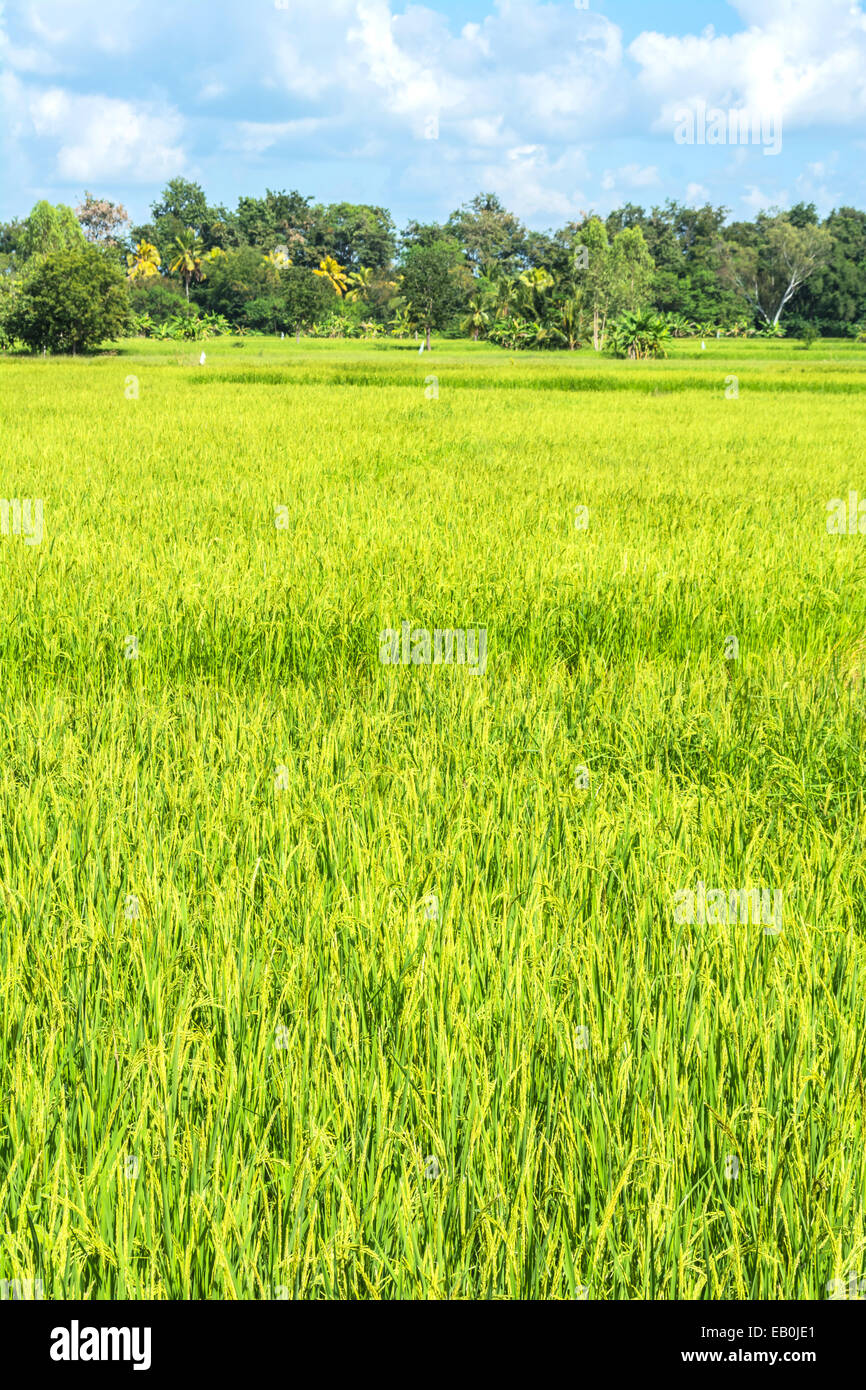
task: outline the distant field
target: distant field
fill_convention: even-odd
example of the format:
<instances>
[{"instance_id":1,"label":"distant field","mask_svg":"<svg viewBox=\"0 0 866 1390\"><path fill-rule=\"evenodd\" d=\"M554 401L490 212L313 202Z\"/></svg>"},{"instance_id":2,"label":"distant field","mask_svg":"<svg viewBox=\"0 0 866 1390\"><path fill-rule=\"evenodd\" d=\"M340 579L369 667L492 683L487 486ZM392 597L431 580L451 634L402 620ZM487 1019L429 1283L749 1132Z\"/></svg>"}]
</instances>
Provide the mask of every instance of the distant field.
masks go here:
<instances>
[{"instance_id":1,"label":"distant field","mask_svg":"<svg viewBox=\"0 0 866 1390\"><path fill-rule=\"evenodd\" d=\"M866 494L866 348L848 342L676 341L666 362L601 361L591 353L507 354L482 343L336 343L252 338L179 345L135 341L93 359L0 359L4 499L43 499L44 537L0 534L0 903L0 1278L41 1278L46 1298L356 1298L825 1299L831 1280L863 1274L866 1245L866 742L866 534L827 534L827 502ZM486 666L381 664L381 632L486 629ZM781 893L782 921L684 921L676 906L696 886Z\"/></svg>"}]
</instances>

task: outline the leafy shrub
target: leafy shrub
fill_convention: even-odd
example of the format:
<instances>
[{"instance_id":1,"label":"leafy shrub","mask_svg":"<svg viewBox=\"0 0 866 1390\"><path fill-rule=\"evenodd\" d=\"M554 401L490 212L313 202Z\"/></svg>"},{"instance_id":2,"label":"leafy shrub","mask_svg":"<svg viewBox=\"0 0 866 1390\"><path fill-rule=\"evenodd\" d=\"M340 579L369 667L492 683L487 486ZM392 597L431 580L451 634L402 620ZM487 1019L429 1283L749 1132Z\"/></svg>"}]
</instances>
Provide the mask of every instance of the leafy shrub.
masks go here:
<instances>
[{"instance_id":1,"label":"leafy shrub","mask_svg":"<svg viewBox=\"0 0 866 1390\"><path fill-rule=\"evenodd\" d=\"M147 314L155 324L162 323L180 313L187 313L191 316L197 312L196 305L188 304L183 293L174 282L162 277L158 276L132 281L129 286L130 307L136 314Z\"/></svg>"},{"instance_id":2,"label":"leafy shrub","mask_svg":"<svg viewBox=\"0 0 866 1390\"><path fill-rule=\"evenodd\" d=\"M667 356L666 347L671 335L670 329L665 317L649 311L642 310L635 313L624 314L612 325L610 333L610 346L615 356L639 360Z\"/></svg>"},{"instance_id":3,"label":"leafy shrub","mask_svg":"<svg viewBox=\"0 0 866 1390\"><path fill-rule=\"evenodd\" d=\"M49 253L38 260L26 278L8 319L7 330L31 349L74 353L94 348L104 341L120 338L128 326L129 306L127 285L120 268L97 247L85 246L81 249Z\"/></svg>"}]
</instances>

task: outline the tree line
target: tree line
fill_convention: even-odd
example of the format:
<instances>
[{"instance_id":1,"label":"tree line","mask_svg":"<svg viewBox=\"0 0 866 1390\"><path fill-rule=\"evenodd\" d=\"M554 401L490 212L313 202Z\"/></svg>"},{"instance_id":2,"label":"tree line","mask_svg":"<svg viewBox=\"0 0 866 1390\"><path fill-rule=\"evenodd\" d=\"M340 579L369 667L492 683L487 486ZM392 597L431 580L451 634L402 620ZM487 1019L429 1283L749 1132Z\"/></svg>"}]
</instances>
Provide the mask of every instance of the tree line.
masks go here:
<instances>
[{"instance_id":1,"label":"tree line","mask_svg":"<svg viewBox=\"0 0 866 1390\"><path fill-rule=\"evenodd\" d=\"M662 353L670 336L708 333L863 337L866 320L866 213L845 206L820 219L813 203L758 214L752 221L729 222L726 207L686 207L672 200L648 210L631 202L602 218L588 213L552 232L529 231L493 194L480 194L440 223L411 222L399 233L387 209L362 203L319 204L295 191L240 197L234 210L210 204L200 184L175 177L152 204L149 222L133 226L123 206L87 192L77 208L40 201L25 218L0 224L0 346L49 351L80 351L126 334L193 339L227 331L366 337L440 334L486 339L507 348L594 348L637 357Z\"/></svg>"}]
</instances>

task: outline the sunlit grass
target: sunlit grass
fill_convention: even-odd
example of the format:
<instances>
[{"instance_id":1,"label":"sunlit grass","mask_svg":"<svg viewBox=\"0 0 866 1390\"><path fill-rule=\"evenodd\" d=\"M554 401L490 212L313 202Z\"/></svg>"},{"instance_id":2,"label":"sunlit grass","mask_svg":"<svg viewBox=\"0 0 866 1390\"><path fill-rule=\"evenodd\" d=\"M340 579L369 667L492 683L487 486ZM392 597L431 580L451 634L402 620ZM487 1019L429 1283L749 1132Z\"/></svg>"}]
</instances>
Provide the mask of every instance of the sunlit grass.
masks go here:
<instances>
[{"instance_id":1,"label":"sunlit grass","mask_svg":"<svg viewBox=\"0 0 866 1390\"><path fill-rule=\"evenodd\" d=\"M482 345L325 344L249 338L185 346L132 343L99 360L0 362L5 498L44 498L43 544L0 535L0 852L2 856L0 1198L0 1278L41 1277L47 1297L288 1297L825 1298L828 1279L863 1272L866 1259L864 1122L866 537L826 534L827 500L865 489L866 357L851 344L684 343L663 363L601 362L590 354L506 354ZM487 627L487 671L379 664L379 632L406 619L418 627ZM675 924L673 894L704 883L784 890L784 929ZM576 505L590 507L589 530L574 527Z\"/></svg>"}]
</instances>

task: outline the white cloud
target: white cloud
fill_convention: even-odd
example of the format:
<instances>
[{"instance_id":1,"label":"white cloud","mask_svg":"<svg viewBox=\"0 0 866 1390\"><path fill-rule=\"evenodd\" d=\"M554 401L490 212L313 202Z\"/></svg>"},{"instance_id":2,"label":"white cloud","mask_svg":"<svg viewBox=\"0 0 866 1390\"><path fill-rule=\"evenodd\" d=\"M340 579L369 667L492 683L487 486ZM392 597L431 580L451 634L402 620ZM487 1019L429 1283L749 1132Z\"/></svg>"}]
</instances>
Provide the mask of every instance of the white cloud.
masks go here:
<instances>
[{"instance_id":1,"label":"white cloud","mask_svg":"<svg viewBox=\"0 0 866 1390\"><path fill-rule=\"evenodd\" d=\"M658 104L654 130L673 129L676 109L703 101L712 106L779 113L787 126L821 123L846 124L861 120L866 114L866 86L861 75L866 64L866 18L860 4L846 0L732 0L749 27L731 36L716 36L711 28L701 36L670 37L654 32L644 32L630 44L629 54L641 67L637 85L649 101Z\"/></svg>"},{"instance_id":2,"label":"white cloud","mask_svg":"<svg viewBox=\"0 0 866 1390\"><path fill-rule=\"evenodd\" d=\"M228 147L240 150L248 154L259 155L274 146L284 146L294 141L300 141L319 131L327 125L327 120L316 118L304 118L293 121L274 123L239 122L237 126L237 135L228 141Z\"/></svg>"},{"instance_id":3,"label":"white cloud","mask_svg":"<svg viewBox=\"0 0 866 1390\"><path fill-rule=\"evenodd\" d=\"M605 169L602 179L602 188L608 190L621 185L633 189L648 187L658 185L660 181L658 169L656 165L643 167L635 163L631 163L616 170Z\"/></svg>"},{"instance_id":4,"label":"white cloud","mask_svg":"<svg viewBox=\"0 0 866 1390\"><path fill-rule=\"evenodd\" d=\"M47 0L30 0L30 2L16 5L16 17L21 27L50 48L97 50L110 56L132 52L141 35L153 21L152 9L141 5L137 0L113 0L108 4L103 0Z\"/></svg>"},{"instance_id":5,"label":"white cloud","mask_svg":"<svg viewBox=\"0 0 866 1390\"><path fill-rule=\"evenodd\" d=\"M14 90L7 85L5 92L6 102L14 102L18 112L18 134L55 142L57 175L63 180L84 183L120 176L131 182L154 182L179 173L187 162L180 142L183 120L176 111L103 96L75 94L59 87L44 89L26 88L16 81Z\"/></svg>"},{"instance_id":6,"label":"white cloud","mask_svg":"<svg viewBox=\"0 0 866 1390\"><path fill-rule=\"evenodd\" d=\"M479 186L496 189L507 205L519 209L522 216L529 218L537 216L549 223L556 219L568 220L578 217L589 201L577 182L584 182L587 177L586 161L581 151L572 149L553 161L541 145L510 148L503 162L482 166Z\"/></svg>"},{"instance_id":7,"label":"white cloud","mask_svg":"<svg viewBox=\"0 0 866 1390\"><path fill-rule=\"evenodd\" d=\"M754 213L776 207L782 208L787 207L789 200L787 192L783 191L772 194L767 194L754 185L749 185L746 194L742 195L741 202Z\"/></svg>"},{"instance_id":8,"label":"white cloud","mask_svg":"<svg viewBox=\"0 0 866 1390\"><path fill-rule=\"evenodd\" d=\"M19 155L41 188L50 182L46 163L58 180L158 183L191 166L206 184L212 170L239 169L238 154L264 164L270 174L284 153L333 181L337 159L354 184L351 196L388 199L394 192L424 188L430 216L482 188L493 188L522 217L548 223L575 215L601 191L611 204L637 191L706 180L739 185L728 200L740 197L749 168L759 183L769 178L816 197L854 174L844 164L837 171L818 150L808 149L814 166L787 164L790 138L800 129L850 124L849 151L866 114L866 0L731 0L730 34L717 34L711 25L689 36L646 31L625 52L621 28L603 13L575 7L574 0L489 0L490 13L465 23L436 10L439 0L291 0L278 10L272 0L239 7L233 0L208 0L208 6L139 0L10 0L0 5L0 81L9 98L3 133L10 168ZM674 111L700 101L725 109L744 106L784 118L784 172L753 169L756 150L731 146L713 159L707 150L693 151L688 168L673 141ZM687 199L711 200L704 182L688 184ZM765 195L751 183L743 201L763 205ZM438 140L424 139L429 119L438 118ZM312 188L315 196L339 196L335 187ZM591 177L588 156L601 173Z\"/></svg>"},{"instance_id":9,"label":"white cloud","mask_svg":"<svg viewBox=\"0 0 866 1390\"><path fill-rule=\"evenodd\" d=\"M703 204L710 200L710 190L700 183L690 182L687 187L685 195L685 201L687 206L695 207Z\"/></svg>"}]
</instances>

